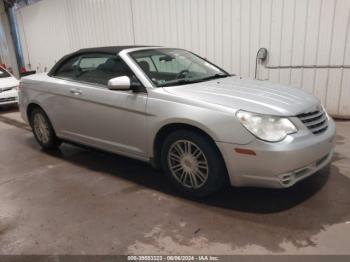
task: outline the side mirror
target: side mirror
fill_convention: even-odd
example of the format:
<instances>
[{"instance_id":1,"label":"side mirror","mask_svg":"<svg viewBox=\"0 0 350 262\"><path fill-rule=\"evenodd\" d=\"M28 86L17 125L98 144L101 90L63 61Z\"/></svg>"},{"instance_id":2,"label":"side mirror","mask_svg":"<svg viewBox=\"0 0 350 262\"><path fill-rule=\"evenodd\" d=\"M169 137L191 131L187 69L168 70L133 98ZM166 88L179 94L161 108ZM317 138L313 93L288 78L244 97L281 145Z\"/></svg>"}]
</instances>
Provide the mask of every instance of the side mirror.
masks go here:
<instances>
[{"instance_id":1,"label":"side mirror","mask_svg":"<svg viewBox=\"0 0 350 262\"><path fill-rule=\"evenodd\" d=\"M131 84L130 78L126 76L123 76L119 77L113 78L108 81L108 89L113 90L130 90Z\"/></svg>"}]
</instances>

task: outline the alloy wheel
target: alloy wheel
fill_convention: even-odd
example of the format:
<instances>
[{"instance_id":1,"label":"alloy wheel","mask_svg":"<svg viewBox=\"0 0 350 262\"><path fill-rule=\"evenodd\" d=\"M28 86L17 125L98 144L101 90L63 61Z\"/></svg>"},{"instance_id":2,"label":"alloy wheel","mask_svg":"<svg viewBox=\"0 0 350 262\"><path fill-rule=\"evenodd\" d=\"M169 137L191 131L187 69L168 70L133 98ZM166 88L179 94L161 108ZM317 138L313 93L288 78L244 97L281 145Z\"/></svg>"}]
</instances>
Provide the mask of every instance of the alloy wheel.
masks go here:
<instances>
[{"instance_id":1,"label":"alloy wheel","mask_svg":"<svg viewBox=\"0 0 350 262\"><path fill-rule=\"evenodd\" d=\"M167 158L169 167L172 174L177 181L182 185L188 188L197 189L203 186L208 179L209 169L208 162L203 152L197 145L190 141L186 140L178 140L172 144L168 152Z\"/></svg>"},{"instance_id":2,"label":"alloy wheel","mask_svg":"<svg viewBox=\"0 0 350 262\"><path fill-rule=\"evenodd\" d=\"M37 137L40 141L41 142L45 144L49 142L50 136L50 132L48 124L43 115L37 113L34 117L34 123L33 128L35 133Z\"/></svg>"}]
</instances>

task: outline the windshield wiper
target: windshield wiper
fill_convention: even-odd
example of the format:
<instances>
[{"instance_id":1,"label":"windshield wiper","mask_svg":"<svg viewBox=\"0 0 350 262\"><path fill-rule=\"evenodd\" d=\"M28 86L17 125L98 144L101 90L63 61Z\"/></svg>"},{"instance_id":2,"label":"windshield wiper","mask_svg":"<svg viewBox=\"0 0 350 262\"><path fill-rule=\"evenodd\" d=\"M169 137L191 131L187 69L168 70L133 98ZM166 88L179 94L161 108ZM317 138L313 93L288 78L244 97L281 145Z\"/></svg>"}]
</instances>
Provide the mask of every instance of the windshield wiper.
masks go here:
<instances>
[{"instance_id":1,"label":"windshield wiper","mask_svg":"<svg viewBox=\"0 0 350 262\"><path fill-rule=\"evenodd\" d=\"M223 75L224 74L215 74L215 75L203 78L202 79L198 79L198 82L200 82L216 79L221 78L225 78L231 76L227 74Z\"/></svg>"},{"instance_id":2,"label":"windshield wiper","mask_svg":"<svg viewBox=\"0 0 350 262\"><path fill-rule=\"evenodd\" d=\"M179 79L179 80L166 83L158 85L158 87L164 87L177 85L181 85L193 83L195 83L199 80L182 79Z\"/></svg>"},{"instance_id":3,"label":"windshield wiper","mask_svg":"<svg viewBox=\"0 0 350 262\"><path fill-rule=\"evenodd\" d=\"M159 85L157 86L161 87L165 87L169 86L180 85L196 83L210 80L215 79L221 78L225 78L229 76L231 75L229 75L215 74L215 75L203 78L197 79L191 79L187 78L176 80L178 81L173 81Z\"/></svg>"}]
</instances>

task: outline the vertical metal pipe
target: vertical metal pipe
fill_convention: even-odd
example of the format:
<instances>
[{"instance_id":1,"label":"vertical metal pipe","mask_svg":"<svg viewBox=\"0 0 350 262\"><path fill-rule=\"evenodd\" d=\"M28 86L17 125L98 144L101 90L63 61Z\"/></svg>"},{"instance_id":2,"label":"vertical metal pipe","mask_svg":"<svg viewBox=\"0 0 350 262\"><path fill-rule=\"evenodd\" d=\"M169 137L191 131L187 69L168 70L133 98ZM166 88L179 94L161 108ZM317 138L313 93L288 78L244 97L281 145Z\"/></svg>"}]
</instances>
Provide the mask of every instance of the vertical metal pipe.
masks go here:
<instances>
[{"instance_id":1,"label":"vertical metal pipe","mask_svg":"<svg viewBox=\"0 0 350 262\"><path fill-rule=\"evenodd\" d=\"M23 52L21 43L19 29L16 17L15 7L11 7L7 9L7 12L10 25L11 33L15 49L16 56L18 67L19 72L20 74L25 67L25 64L23 56Z\"/></svg>"}]
</instances>

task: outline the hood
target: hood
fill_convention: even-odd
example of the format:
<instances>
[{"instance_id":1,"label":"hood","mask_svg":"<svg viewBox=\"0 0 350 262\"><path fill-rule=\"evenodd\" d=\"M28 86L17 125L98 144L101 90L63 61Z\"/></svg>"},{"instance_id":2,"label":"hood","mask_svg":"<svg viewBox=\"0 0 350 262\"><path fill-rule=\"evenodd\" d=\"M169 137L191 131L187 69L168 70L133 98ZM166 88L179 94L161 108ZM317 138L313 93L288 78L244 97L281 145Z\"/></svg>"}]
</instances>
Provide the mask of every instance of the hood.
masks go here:
<instances>
[{"instance_id":1,"label":"hood","mask_svg":"<svg viewBox=\"0 0 350 262\"><path fill-rule=\"evenodd\" d=\"M14 77L8 77L6 78L0 78L0 90L5 89L11 87L17 86L19 85L19 81Z\"/></svg>"},{"instance_id":2,"label":"hood","mask_svg":"<svg viewBox=\"0 0 350 262\"><path fill-rule=\"evenodd\" d=\"M312 94L300 89L273 83L266 81L262 81L242 78L234 76L232 77L218 79L210 81L197 83L189 85L166 87L166 91L173 94L191 99L199 100L210 103L232 108L236 110L242 109L243 110L265 114L285 116L294 116L317 108L321 102Z\"/></svg>"}]
</instances>

